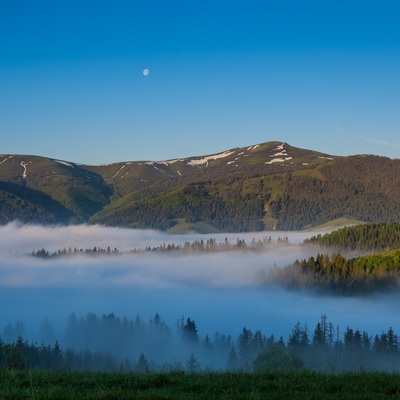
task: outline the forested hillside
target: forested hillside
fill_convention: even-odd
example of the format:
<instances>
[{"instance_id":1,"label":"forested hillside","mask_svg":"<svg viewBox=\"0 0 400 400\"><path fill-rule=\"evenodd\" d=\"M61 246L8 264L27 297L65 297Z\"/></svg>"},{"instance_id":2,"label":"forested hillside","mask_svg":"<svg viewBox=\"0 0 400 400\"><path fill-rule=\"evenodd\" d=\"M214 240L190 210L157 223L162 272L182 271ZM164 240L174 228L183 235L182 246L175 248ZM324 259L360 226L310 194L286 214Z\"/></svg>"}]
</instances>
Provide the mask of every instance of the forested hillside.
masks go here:
<instances>
[{"instance_id":1,"label":"forested hillside","mask_svg":"<svg viewBox=\"0 0 400 400\"><path fill-rule=\"evenodd\" d=\"M282 194L274 208L280 229L300 229L309 224L316 225L344 216L367 222L399 222L400 210L400 187L398 183L400 175L400 161L374 156L355 156L336 159L335 162L320 166L316 175L297 171L291 174L287 174Z\"/></svg>"},{"instance_id":2,"label":"forested hillside","mask_svg":"<svg viewBox=\"0 0 400 400\"><path fill-rule=\"evenodd\" d=\"M321 254L306 260L297 261L285 268L273 271L271 278L274 282L290 289L308 289L313 290L319 293L342 295L365 295L374 292L386 292L399 289L400 265L400 250L393 250L395 251L380 253L372 255L348 259L339 254L335 254L331 257Z\"/></svg>"},{"instance_id":3,"label":"forested hillside","mask_svg":"<svg viewBox=\"0 0 400 400\"><path fill-rule=\"evenodd\" d=\"M0 155L0 224L15 220L33 223L97 223L106 225L167 230L173 228L175 233L184 230L216 231L297 230L342 218L368 222L400 222L400 161L374 156L336 157L308 150L296 148L282 142L270 142L243 148L238 148L211 155L164 161L134 161L96 166L80 165L58 160L34 156Z\"/></svg>"},{"instance_id":4,"label":"forested hillside","mask_svg":"<svg viewBox=\"0 0 400 400\"><path fill-rule=\"evenodd\" d=\"M359 251L376 252L386 250L400 249L400 223L379 223L377 224L364 224L342 228L327 234L314 236L309 239L305 240L305 244L316 244L329 247L343 251Z\"/></svg>"},{"instance_id":5,"label":"forested hillside","mask_svg":"<svg viewBox=\"0 0 400 400\"><path fill-rule=\"evenodd\" d=\"M269 195L263 191L263 181L259 180L252 185L249 181L237 180L232 182L220 182L216 184L212 182L203 182L186 184L165 193L158 194L134 201L130 207L126 207L108 214L99 213L91 221L116 226L126 225L141 228L167 229L175 225L180 218L191 224L201 221L205 221L220 231L228 231L235 232L263 230L262 219L265 213L264 207Z\"/></svg>"},{"instance_id":6,"label":"forested hillside","mask_svg":"<svg viewBox=\"0 0 400 400\"><path fill-rule=\"evenodd\" d=\"M314 236L304 241L304 246L315 246L321 251L325 251L307 259L298 260L284 268L274 270L269 278L274 282L291 289L310 289L320 293L327 293L339 295L364 295L374 292L387 292L399 289L400 281L400 223L380 223L378 224L364 224L342 228L327 234ZM347 254L346 258L343 254Z\"/></svg>"},{"instance_id":7,"label":"forested hillside","mask_svg":"<svg viewBox=\"0 0 400 400\"><path fill-rule=\"evenodd\" d=\"M90 217L104 207L109 201L112 191L110 187L106 184L101 176L72 163L35 156L4 156L0 157L0 196L2 200L0 204L0 223L6 223L16 219L25 223L57 224L62 223L80 223L87 222Z\"/></svg>"}]
</instances>

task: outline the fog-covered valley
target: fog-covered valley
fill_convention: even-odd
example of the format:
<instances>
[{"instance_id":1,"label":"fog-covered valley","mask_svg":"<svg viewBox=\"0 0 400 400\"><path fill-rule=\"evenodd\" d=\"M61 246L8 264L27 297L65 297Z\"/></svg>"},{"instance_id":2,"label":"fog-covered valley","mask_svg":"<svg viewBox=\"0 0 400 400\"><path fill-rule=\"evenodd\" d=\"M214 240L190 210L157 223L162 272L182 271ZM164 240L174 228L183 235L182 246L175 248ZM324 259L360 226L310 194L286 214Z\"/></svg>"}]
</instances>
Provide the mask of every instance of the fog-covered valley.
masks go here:
<instances>
[{"instance_id":1,"label":"fog-covered valley","mask_svg":"<svg viewBox=\"0 0 400 400\"><path fill-rule=\"evenodd\" d=\"M99 318L112 314L118 318L126 317L130 321L135 321L138 315L146 325L157 314L173 333L190 318L196 325L199 337L202 342L208 334L212 341L216 333L230 336L234 344L244 327L254 332L259 330L266 336L282 337L286 341L297 321L309 327L310 338L315 325L324 313L335 328L339 325L342 333L348 326L365 331L372 335L380 334L391 326L397 333L399 329L397 302L398 296L381 294L361 297L319 296L305 292L288 291L274 285L267 280L270 269L284 267L295 260L312 256L316 250L301 245L304 239L314 234L309 232L266 232L214 235L170 235L158 232L89 226L51 227L20 225L13 223L0 228L0 301L1 305L0 331L11 336L21 334L30 341L46 341L57 340L63 345L83 346L78 335L72 344L66 336L68 320L73 312L78 320L87 318L88 313L93 313ZM271 235L271 243L262 251L238 250L200 253L192 252L129 252L133 249L185 243L212 237L218 242L236 243L238 237L248 243L254 240L263 240ZM64 248L91 248L95 247L119 249L119 255L78 255L44 259L32 256L32 251L43 248L51 253ZM277 239L288 237L284 244Z\"/></svg>"}]
</instances>

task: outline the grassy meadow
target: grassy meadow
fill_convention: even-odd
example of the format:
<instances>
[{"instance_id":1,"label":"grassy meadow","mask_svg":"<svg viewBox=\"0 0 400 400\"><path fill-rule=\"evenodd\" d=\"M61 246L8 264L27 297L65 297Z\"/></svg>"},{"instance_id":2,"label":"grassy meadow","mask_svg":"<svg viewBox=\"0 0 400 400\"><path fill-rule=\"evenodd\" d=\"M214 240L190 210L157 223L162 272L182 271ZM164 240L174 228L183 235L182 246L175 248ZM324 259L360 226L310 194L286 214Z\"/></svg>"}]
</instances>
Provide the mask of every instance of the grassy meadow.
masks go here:
<instances>
[{"instance_id":1,"label":"grassy meadow","mask_svg":"<svg viewBox=\"0 0 400 400\"><path fill-rule=\"evenodd\" d=\"M2 369L0 373L0 398L5 400L32 399L108 399L237 399L348 399L378 400L383 399L397 399L400 395L400 375L396 374L359 372L335 375L309 372L248 374L238 372L232 373L216 373L190 374L181 372L136 374L120 373L87 373L28 370L19 371Z\"/></svg>"}]
</instances>

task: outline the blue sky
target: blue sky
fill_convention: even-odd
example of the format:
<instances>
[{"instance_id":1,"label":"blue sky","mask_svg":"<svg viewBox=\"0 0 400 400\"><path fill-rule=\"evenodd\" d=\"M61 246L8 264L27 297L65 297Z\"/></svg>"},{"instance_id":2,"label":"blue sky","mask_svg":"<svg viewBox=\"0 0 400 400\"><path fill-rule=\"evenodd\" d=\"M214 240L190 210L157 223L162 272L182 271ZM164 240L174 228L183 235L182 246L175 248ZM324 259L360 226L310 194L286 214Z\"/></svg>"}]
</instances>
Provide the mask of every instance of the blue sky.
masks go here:
<instances>
[{"instance_id":1,"label":"blue sky","mask_svg":"<svg viewBox=\"0 0 400 400\"><path fill-rule=\"evenodd\" d=\"M284 141L292 145L339 155L371 153L400 159L400 3L396 1L212 1L134 0L128 1L0 0L0 153L37 154L81 163L103 163L131 160L159 160L211 153L272 140ZM151 70L148 76L142 75L145 68Z\"/></svg>"}]
</instances>

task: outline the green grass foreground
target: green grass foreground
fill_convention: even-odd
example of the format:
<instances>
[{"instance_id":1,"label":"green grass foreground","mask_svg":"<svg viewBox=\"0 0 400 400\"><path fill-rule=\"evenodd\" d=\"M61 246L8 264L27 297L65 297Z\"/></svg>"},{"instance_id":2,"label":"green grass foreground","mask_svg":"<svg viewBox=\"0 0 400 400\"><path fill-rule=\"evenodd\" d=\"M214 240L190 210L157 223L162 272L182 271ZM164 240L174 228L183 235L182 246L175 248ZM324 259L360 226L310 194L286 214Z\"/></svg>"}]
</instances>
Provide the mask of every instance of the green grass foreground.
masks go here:
<instances>
[{"instance_id":1,"label":"green grass foreground","mask_svg":"<svg viewBox=\"0 0 400 400\"><path fill-rule=\"evenodd\" d=\"M400 375L384 373L349 373L336 375L307 372L295 373L264 373L256 374L234 373L207 373L203 374L171 373L150 373L144 374L110 373L45 372L34 370L16 371L2 369L0 373L0 399L72 399L200 399L331 399L350 400L355 399L372 400L400 398Z\"/></svg>"}]
</instances>

